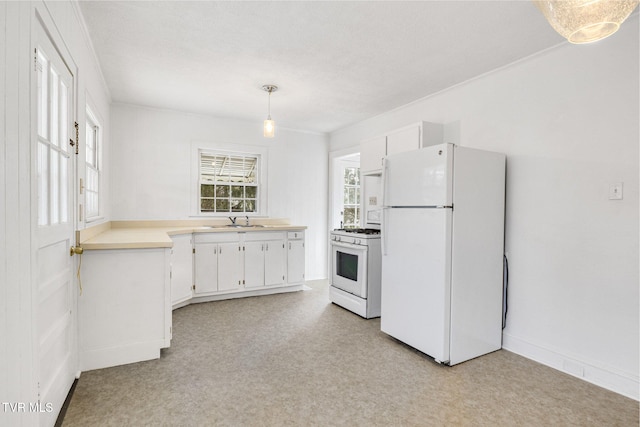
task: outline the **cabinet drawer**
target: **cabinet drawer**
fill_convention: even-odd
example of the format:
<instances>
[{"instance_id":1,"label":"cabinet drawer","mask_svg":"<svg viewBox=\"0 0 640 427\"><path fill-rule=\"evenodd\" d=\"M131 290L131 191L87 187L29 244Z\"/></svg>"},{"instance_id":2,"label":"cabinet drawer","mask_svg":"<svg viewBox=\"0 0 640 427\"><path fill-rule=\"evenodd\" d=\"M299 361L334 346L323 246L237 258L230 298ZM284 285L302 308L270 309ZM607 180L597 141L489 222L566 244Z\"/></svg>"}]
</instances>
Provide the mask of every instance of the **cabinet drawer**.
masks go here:
<instances>
[{"instance_id":1,"label":"cabinet drawer","mask_svg":"<svg viewBox=\"0 0 640 427\"><path fill-rule=\"evenodd\" d=\"M280 240L284 240L285 236L284 232L278 232L275 231L271 232L248 232L244 233L244 242L255 241L259 241Z\"/></svg>"},{"instance_id":2,"label":"cabinet drawer","mask_svg":"<svg viewBox=\"0 0 640 427\"><path fill-rule=\"evenodd\" d=\"M234 242L239 242L239 234L235 232L231 233L196 233L194 237L195 243L211 243Z\"/></svg>"},{"instance_id":3,"label":"cabinet drawer","mask_svg":"<svg viewBox=\"0 0 640 427\"><path fill-rule=\"evenodd\" d=\"M289 231L287 234L288 239L290 240L303 239L304 237L304 232L302 231Z\"/></svg>"}]
</instances>

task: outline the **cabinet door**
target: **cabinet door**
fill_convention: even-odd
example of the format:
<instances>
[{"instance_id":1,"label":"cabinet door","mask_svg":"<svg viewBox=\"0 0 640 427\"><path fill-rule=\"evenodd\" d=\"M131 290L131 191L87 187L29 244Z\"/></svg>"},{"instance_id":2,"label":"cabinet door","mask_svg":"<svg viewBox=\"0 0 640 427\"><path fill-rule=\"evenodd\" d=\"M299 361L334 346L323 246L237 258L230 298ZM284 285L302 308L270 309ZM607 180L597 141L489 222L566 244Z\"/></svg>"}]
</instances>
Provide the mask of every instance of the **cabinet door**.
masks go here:
<instances>
[{"instance_id":1,"label":"cabinet door","mask_svg":"<svg viewBox=\"0 0 640 427\"><path fill-rule=\"evenodd\" d=\"M240 244L236 241L231 243L222 243L218 244L218 291L231 290L236 290L241 288L242 284L242 253Z\"/></svg>"},{"instance_id":2,"label":"cabinet door","mask_svg":"<svg viewBox=\"0 0 640 427\"><path fill-rule=\"evenodd\" d=\"M190 235L173 236L173 247L171 250L171 298L172 304L180 303L192 297L193 271L192 236Z\"/></svg>"},{"instance_id":3,"label":"cabinet door","mask_svg":"<svg viewBox=\"0 0 640 427\"><path fill-rule=\"evenodd\" d=\"M288 242L288 283L304 282L305 263L304 240L292 240Z\"/></svg>"},{"instance_id":4,"label":"cabinet door","mask_svg":"<svg viewBox=\"0 0 640 427\"><path fill-rule=\"evenodd\" d=\"M378 171L382 169L382 162L387 153L387 140L385 136L383 136L361 142L360 147L360 168L363 173L374 171Z\"/></svg>"},{"instance_id":5,"label":"cabinet door","mask_svg":"<svg viewBox=\"0 0 640 427\"><path fill-rule=\"evenodd\" d=\"M218 258L217 260L218 245L214 243L199 243L195 245L194 266L195 273L194 282L196 294L215 292L218 290Z\"/></svg>"},{"instance_id":6,"label":"cabinet door","mask_svg":"<svg viewBox=\"0 0 640 427\"><path fill-rule=\"evenodd\" d=\"M264 258L265 242L244 242L244 283L245 287L253 287L264 286L265 282L265 262Z\"/></svg>"},{"instance_id":7,"label":"cabinet door","mask_svg":"<svg viewBox=\"0 0 640 427\"><path fill-rule=\"evenodd\" d=\"M400 130L387 135L387 155L419 149L420 147L420 127L417 125L412 127Z\"/></svg>"},{"instance_id":8,"label":"cabinet door","mask_svg":"<svg viewBox=\"0 0 640 427\"><path fill-rule=\"evenodd\" d=\"M285 282L286 262L286 253L284 240L276 240L272 241L265 242L265 286L282 284Z\"/></svg>"}]
</instances>

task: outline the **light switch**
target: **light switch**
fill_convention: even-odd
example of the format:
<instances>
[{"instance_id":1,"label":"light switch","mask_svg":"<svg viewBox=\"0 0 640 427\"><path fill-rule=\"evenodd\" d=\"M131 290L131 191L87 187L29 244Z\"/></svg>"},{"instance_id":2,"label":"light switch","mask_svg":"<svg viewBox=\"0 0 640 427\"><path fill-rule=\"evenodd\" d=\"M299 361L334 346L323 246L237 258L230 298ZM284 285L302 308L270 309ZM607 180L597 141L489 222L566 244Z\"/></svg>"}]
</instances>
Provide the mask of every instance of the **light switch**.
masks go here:
<instances>
[{"instance_id":1,"label":"light switch","mask_svg":"<svg viewBox=\"0 0 640 427\"><path fill-rule=\"evenodd\" d=\"M623 183L614 183L610 185L609 190L609 200L622 200L623 198Z\"/></svg>"},{"instance_id":2,"label":"light switch","mask_svg":"<svg viewBox=\"0 0 640 427\"><path fill-rule=\"evenodd\" d=\"M377 204L377 197L373 196L369 197L369 205L372 206L376 206Z\"/></svg>"}]
</instances>

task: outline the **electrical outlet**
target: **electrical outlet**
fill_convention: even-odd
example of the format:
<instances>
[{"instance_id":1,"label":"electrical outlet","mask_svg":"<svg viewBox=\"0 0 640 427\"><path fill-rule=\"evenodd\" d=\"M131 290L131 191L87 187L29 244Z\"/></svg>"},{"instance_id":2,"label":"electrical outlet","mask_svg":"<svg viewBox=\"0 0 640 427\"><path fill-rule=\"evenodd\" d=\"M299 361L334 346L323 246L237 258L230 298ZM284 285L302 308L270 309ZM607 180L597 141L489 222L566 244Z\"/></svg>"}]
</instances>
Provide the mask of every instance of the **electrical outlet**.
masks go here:
<instances>
[{"instance_id":1,"label":"electrical outlet","mask_svg":"<svg viewBox=\"0 0 640 427\"><path fill-rule=\"evenodd\" d=\"M616 183L610 184L609 189L609 200L622 200L623 198L623 184L621 181L620 183Z\"/></svg>"}]
</instances>

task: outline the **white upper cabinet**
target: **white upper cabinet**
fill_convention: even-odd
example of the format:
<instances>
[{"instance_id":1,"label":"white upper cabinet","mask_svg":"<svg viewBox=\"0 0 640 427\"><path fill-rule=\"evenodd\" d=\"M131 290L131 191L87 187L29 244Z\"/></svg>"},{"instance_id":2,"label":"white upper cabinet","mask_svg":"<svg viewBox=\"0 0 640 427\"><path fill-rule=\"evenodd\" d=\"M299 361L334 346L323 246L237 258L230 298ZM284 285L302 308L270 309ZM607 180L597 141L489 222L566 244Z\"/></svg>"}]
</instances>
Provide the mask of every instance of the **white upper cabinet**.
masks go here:
<instances>
[{"instance_id":1,"label":"white upper cabinet","mask_svg":"<svg viewBox=\"0 0 640 427\"><path fill-rule=\"evenodd\" d=\"M362 141L360 145L360 170L363 175L381 174L382 169L383 158L390 154L400 153L443 143L443 124L421 122L388 132L385 135Z\"/></svg>"},{"instance_id":2,"label":"white upper cabinet","mask_svg":"<svg viewBox=\"0 0 640 427\"><path fill-rule=\"evenodd\" d=\"M382 136L360 142L360 167L361 173L365 173L378 170L381 170L383 160L386 155L386 136Z\"/></svg>"},{"instance_id":3,"label":"white upper cabinet","mask_svg":"<svg viewBox=\"0 0 640 427\"><path fill-rule=\"evenodd\" d=\"M413 126L401 129L388 134L387 137L387 150L386 155L388 155L402 152L414 150L421 148L420 143L420 126Z\"/></svg>"}]
</instances>

